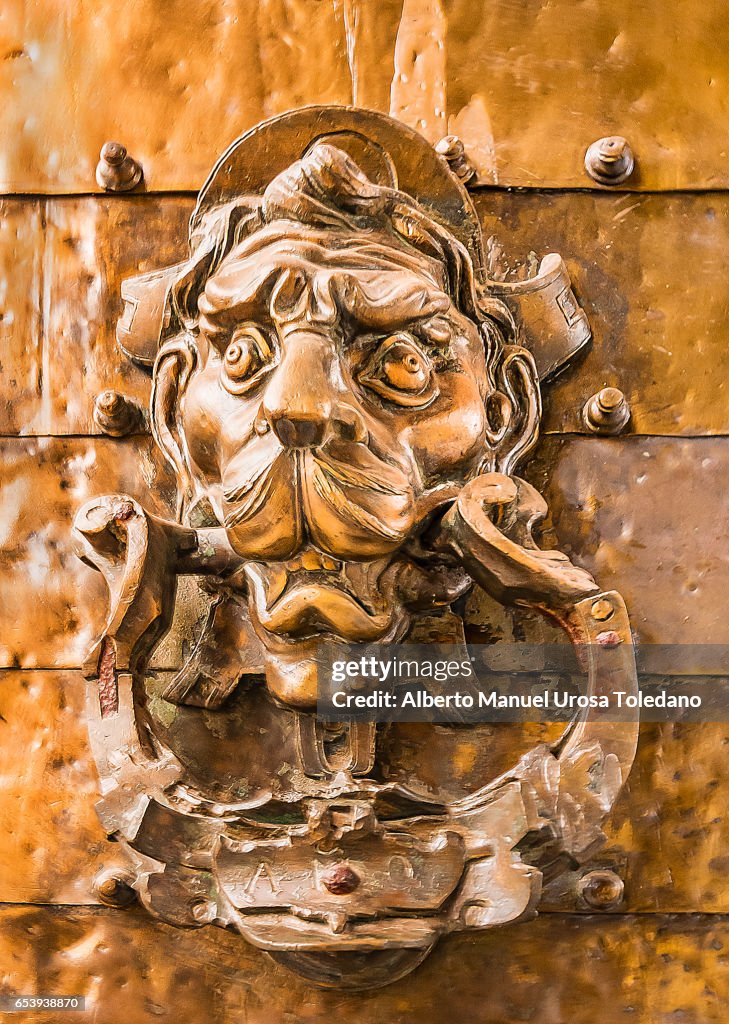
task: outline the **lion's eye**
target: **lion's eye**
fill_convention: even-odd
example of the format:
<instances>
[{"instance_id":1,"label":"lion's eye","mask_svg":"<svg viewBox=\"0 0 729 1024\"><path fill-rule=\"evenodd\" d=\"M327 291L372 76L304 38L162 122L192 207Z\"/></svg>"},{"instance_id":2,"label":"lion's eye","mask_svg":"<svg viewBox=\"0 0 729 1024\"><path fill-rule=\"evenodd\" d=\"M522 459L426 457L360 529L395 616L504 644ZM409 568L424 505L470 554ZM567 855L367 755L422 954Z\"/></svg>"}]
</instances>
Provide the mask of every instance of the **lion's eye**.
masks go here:
<instances>
[{"instance_id":1,"label":"lion's eye","mask_svg":"<svg viewBox=\"0 0 729 1024\"><path fill-rule=\"evenodd\" d=\"M232 380L239 381L247 379L255 370L259 368L260 362L259 354L255 343L248 339L242 339L231 343L225 354L225 364L226 372Z\"/></svg>"},{"instance_id":2,"label":"lion's eye","mask_svg":"<svg viewBox=\"0 0 729 1024\"><path fill-rule=\"evenodd\" d=\"M429 378L429 367L423 354L412 347L407 341L396 341L385 354L382 360L382 374L385 380L392 386L401 390L413 393L420 393L427 383Z\"/></svg>"},{"instance_id":3,"label":"lion's eye","mask_svg":"<svg viewBox=\"0 0 729 1024\"><path fill-rule=\"evenodd\" d=\"M432 365L428 357L413 338L402 333L385 339L370 358L359 376L360 382L376 393L398 404L413 407L428 404L437 394Z\"/></svg>"},{"instance_id":4,"label":"lion's eye","mask_svg":"<svg viewBox=\"0 0 729 1024\"><path fill-rule=\"evenodd\" d=\"M222 379L227 390L234 394L241 394L254 384L263 369L270 363L273 353L265 335L254 325L246 325L236 329L224 354Z\"/></svg>"}]
</instances>

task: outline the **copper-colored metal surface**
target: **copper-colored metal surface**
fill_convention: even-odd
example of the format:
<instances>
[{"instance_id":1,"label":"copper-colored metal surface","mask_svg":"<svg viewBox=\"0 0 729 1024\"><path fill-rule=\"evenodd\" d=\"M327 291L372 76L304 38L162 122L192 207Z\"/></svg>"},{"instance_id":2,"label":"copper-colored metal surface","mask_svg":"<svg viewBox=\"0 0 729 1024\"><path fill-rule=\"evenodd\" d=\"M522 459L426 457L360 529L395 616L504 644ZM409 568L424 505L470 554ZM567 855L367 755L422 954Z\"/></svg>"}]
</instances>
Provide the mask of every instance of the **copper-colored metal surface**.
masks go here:
<instances>
[{"instance_id":1,"label":"copper-colored metal surface","mask_svg":"<svg viewBox=\"0 0 729 1024\"><path fill-rule=\"evenodd\" d=\"M84 434L101 432L94 420L94 403L99 393L114 388L146 408L149 400L149 377L117 350L114 328L123 305L119 292L122 277L147 270L162 252L170 261L182 256L186 226L193 204L190 199L125 197L52 200L14 199L4 200L0 244L0 279L3 289L2 362L6 391L0 410L0 434Z\"/></svg>"},{"instance_id":2,"label":"copper-colored metal surface","mask_svg":"<svg viewBox=\"0 0 729 1024\"><path fill-rule=\"evenodd\" d=\"M367 996L316 989L227 931L214 927L208 891L169 876L153 897L167 912L188 894L175 929L141 911L97 906L125 902L134 878L119 843L108 843L96 813L100 782L87 735L87 684L103 729L115 721L126 692L101 577L72 554L70 522L78 507L109 492L122 494L116 540L137 515L137 500L169 525L175 514L174 480L145 434L148 425L98 396L114 391L149 409L151 374L120 352L113 333L123 309L122 280L187 258L187 221L212 162L231 140L270 115L308 103L351 103L394 114L435 144L447 134L442 155L468 185L484 231L486 272L510 300L528 346L555 326L516 296L547 253L561 253L574 289L564 317L584 309L589 326L568 352L545 343L543 371L582 351L543 391L543 438L521 474L545 495L551 510L538 544L563 550L576 566L626 597L643 665L654 674L706 673L704 687L725 671L729 404L723 399L728 365L729 168L720 141L726 123L728 22L722 0L666 5L599 0L493 0L232 0L36 5L10 0L0 33L0 192L13 193L0 207L0 366L5 384L0 410L0 607L0 848L0 990L86 994L91 1014L63 1014L63 1020L139 1024L187 1018L229 1024L318 1024L334 1016L355 1024L462 1024L724 1024L728 999L726 723L643 724L632 772L602 826L607 842L581 865L563 863L546 876L536 921L446 938L417 972ZM291 771L311 735L295 718L272 720L261 646L233 588L216 592L215 573L227 571L229 553L210 539L210 508L200 503L191 529L211 543L179 554L178 594L171 630L155 651L140 688L152 731L183 763L187 778L217 801L243 800L267 786L287 811L306 773ZM412 785L429 799L462 800L540 743L557 741L564 727L541 724L457 728L393 722L377 738L377 756L388 785ZM467 640L487 644L564 639L560 629L529 608L505 608L477 586L464 601ZM133 195L94 195L100 148L119 137L145 172ZM617 187L589 179L583 159L593 140L616 135L629 139L636 167ZM632 413L621 437L590 437L585 404L605 387L622 391ZM320 875L329 902L372 899L367 873L353 854ZM493 592L523 585L502 567L503 548L490 544L473 570ZM419 617L411 636L428 641L462 636L461 618L453 612ZM597 637L616 638L611 595L588 593L585 609ZM253 160L261 182L296 158L278 139ZM151 822L158 855L179 855L177 823L161 817ZM452 513L451 545L470 538L481 512L465 503ZM425 886L434 899L457 868L452 844ZM654 644L712 644L680 667ZM264 903L277 878L259 865L243 882ZM371 735L352 732L354 768L369 763ZM94 640L105 634L90 684L78 669ZM99 437L107 404L111 429L131 438ZM501 509L517 497L495 481ZM406 579L410 596L425 585L416 572ZM423 163L418 157L409 166L411 188ZM291 571L328 571L310 560ZM318 753L304 768L327 770ZM525 488L515 511L532 508Z\"/></svg>"},{"instance_id":3,"label":"copper-colored metal surface","mask_svg":"<svg viewBox=\"0 0 729 1024\"><path fill-rule=\"evenodd\" d=\"M122 199L102 198L43 202L46 225L44 245L44 326L42 343L45 372L41 402L28 433L98 433L100 429L94 420L94 403L98 394L112 388L147 407L149 395L149 377L121 354L114 342L114 317L121 313L120 281L131 273L143 272L152 266L163 249L171 261L181 257L180 238L167 228L158 236L158 224L173 225L184 234L190 207L187 200L129 197Z\"/></svg>"},{"instance_id":4,"label":"copper-colored metal surface","mask_svg":"<svg viewBox=\"0 0 729 1024\"><path fill-rule=\"evenodd\" d=\"M708 485L728 472L725 446L721 439L625 439L544 440L529 474L547 492L555 532L546 538L565 547L575 560L630 597L635 627L645 644L728 644L729 638L723 608L725 498L721 491ZM98 576L76 560L68 548L66 521L80 501L111 487L145 497L158 476L149 460L149 442L138 445L116 440L6 439L2 445L4 522L10 524L2 556L4 605L8 618L0 647L3 665L74 667L81 664L94 627L103 620L104 597ZM478 593L470 599L469 632L473 641L489 636L540 641L550 633L538 617L504 611ZM697 531L685 531L676 539L672 509L675 500L692 509ZM676 573L673 562L659 564L651 554L656 536L664 536L674 551L682 572ZM703 671L722 671L721 662L703 666ZM575 508L582 510L573 520L561 510ZM77 580L69 597L69 579Z\"/></svg>"},{"instance_id":5,"label":"copper-colored metal surface","mask_svg":"<svg viewBox=\"0 0 729 1024\"><path fill-rule=\"evenodd\" d=\"M642 724L639 748L630 783L620 796L606 826L608 845L587 868L612 868L625 882L624 899L618 910L648 913L679 911L687 914L699 910L723 912L727 909L724 900L727 863L725 854L727 819L725 808L723 753L729 738L726 723ZM544 891L543 908L572 910L583 871L565 873ZM712 679L705 679L705 686L712 686Z\"/></svg>"},{"instance_id":6,"label":"copper-colored metal surface","mask_svg":"<svg viewBox=\"0 0 729 1024\"><path fill-rule=\"evenodd\" d=\"M338 3L298 0L285 4L239 0L229 4L180 0L163 12L154 0L128 5L112 0L100 12L79 4L70 12L58 3L34 8L13 0L5 23L0 128L3 156L0 189L19 192L77 192L97 189L94 172L102 143L118 136L143 167L149 189L197 189L216 155L236 136L267 116L308 103L353 103L391 112L435 141L450 131L460 136L483 181L517 186L582 187L589 183L583 167L585 150L597 137L615 134L629 137L640 166L623 188L723 188L729 183L726 161L716 142L725 121L727 26L722 1L649 8L623 0L583 3L561 0L546 7L538 0L515 6L508 0L479 4L464 0L370 3L360 0Z\"/></svg>"},{"instance_id":7,"label":"copper-colored metal surface","mask_svg":"<svg viewBox=\"0 0 729 1024\"><path fill-rule=\"evenodd\" d=\"M15 103L4 105L4 123L0 136L7 140L2 189L24 192L96 191L95 170L101 145L110 138L120 138L144 169L149 189L198 189L216 155L237 135L266 116L309 102L350 102L352 94L343 11L338 5L305 0L286 5L240 0L227 8L212 0L200 3L181 0L163 10L154 0L144 0L131 8L109 2L99 11L80 6L69 12L61 4L37 9L18 2L9 8L5 31L6 60L3 71L3 90L15 95Z\"/></svg>"},{"instance_id":8,"label":"copper-colored metal surface","mask_svg":"<svg viewBox=\"0 0 729 1024\"><path fill-rule=\"evenodd\" d=\"M170 478L152 452L151 440L71 439L36 438L0 440L3 485L0 506L4 531L0 567L0 592L5 621L0 642L0 667L74 667L82 664L92 637L104 621L105 599L100 579L77 559L70 546L68 521L81 500L108 489L110 481L133 492L155 490L151 503L159 512L171 509Z\"/></svg>"},{"instance_id":9,"label":"copper-colored metal surface","mask_svg":"<svg viewBox=\"0 0 729 1024\"><path fill-rule=\"evenodd\" d=\"M721 1024L729 994L726 967L729 925L722 915L630 916L586 916L546 915L533 923L528 931L518 926L480 935L448 938L417 972L394 985L364 996L313 989L228 933L173 929L135 911L79 910L22 907L0 910L0 959L3 985L19 993L39 991L86 995L88 1012L62 1014L69 1024L85 1024L91 1012L97 1024L167 1024L181 1019L223 1021L227 1024L277 1024L281 1021L316 1023L336 1016L354 1024L413 1024L417 1021L476 1021L480 1024L564 1024L624 1024L626 1019L648 1024ZM23 1021L45 1024L49 1014L27 1013Z\"/></svg>"},{"instance_id":10,"label":"copper-colored metal surface","mask_svg":"<svg viewBox=\"0 0 729 1024\"><path fill-rule=\"evenodd\" d=\"M724 57L727 29L722 3L683 3L664 8L624 2L605 3L595 0L577 5L570 0L559 0L546 7L537 0L515 5L508 0L475 4L467 0L447 1L446 70L448 110L469 153L472 133L457 124L464 111L479 106L482 112L480 131L474 132L474 144L483 139L484 125L490 126L497 153L496 174L499 184L581 188L590 183L582 166L586 147L600 136L619 135L629 138L638 165L633 175L623 187L656 189L727 186L725 161L711 141L720 121L727 88Z\"/></svg>"},{"instance_id":11,"label":"copper-colored metal surface","mask_svg":"<svg viewBox=\"0 0 729 1024\"><path fill-rule=\"evenodd\" d=\"M2 201L0 208L0 280L3 297L0 337L3 378L6 384L0 404L0 433L15 433L32 428L33 420L39 419L44 383L44 353L42 341L43 221L41 205L36 201L7 199Z\"/></svg>"},{"instance_id":12,"label":"copper-colored metal surface","mask_svg":"<svg viewBox=\"0 0 729 1024\"><path fill-rule=\"evenodd\" d=\"M619 587L631 609L633 623L642 642L641 660L656 671L672 673L674 658L670 652L651 652L651 645L728 645L729 629L723 607L728 569L724 526L729 519L729 494L717 483L729 475L729 447L722 438L663 438L566 439L546 438L528 470L529 479L545 494L553 511L546 536L607 585ZM695 649L695 671L720 674L725 671L725 647L700 651ZM691 529L677 529L677 515L691 522Z\"/></svg>"},{"instance_id":13,"label":"copper-colored metal surface","mask_svg":"<svg viewBox=\"0 0 729 1024\"><path fill-rule=\"evenodd\" d=\"M109 843L94 811L98 782L89 749L84 716L84 686L79 673L13 670L0 672L0 727L13 737L0 743L0 825L3 835L0 863L0 903L53 903L72 904L97 903L93 882L97 873L113 869L124 871L126 864L119 848Z\"/></svg>"},{"instance_id":14,"label":"copper-colored metal surface","mask_svg":"<svg viewBox=\"0 0 729 1024\"><path fill-rule=\"evenodd\" d=\"M668 674L689 672L722 674L726 669L725 656L729 635L722 603L727 571L724 534L728 503L723 488L713 485L729 473L729 452L723 438L548 438L544 438L524 474L546 495L551 511L544 539L570 553L574 561L625 594L632 611L631 620L641 642L641 661L647 670ZM502 609L478 590L469 597L466 632L471 642L516 641L538 644L558 636L532 613ZM691 515L693 529L675 531L676 508ZM687 645L692 654L678 668L672 645ZM655 558L656 546L672 550L671 558ZM669 645L664 651L653 645Z\"/></svg>"},{"instance_id":15,"label":"copper-colored metal surface","mask_svg":"<svg viewBox=\"0 0 729 1024\"><path fill-rule=\"evenodd\" d=\"M545 389L545 431L586 433L581 411L587 399L602 387L613 386L624 392L632 413L627 433L700 435L729 433L729 404L722 399L729 347L728 294L721 269L729 232L729 198L726 194L681 196L602 195L581 193L524 194L478 191L474 197L491 253L490 274L513 273L521 277L543 252L558 251L567 264L578 300L584 307L592 329L592 340L577 365ZM685 301L688 288L692 302Z\"/></svg>"}]
</instances>

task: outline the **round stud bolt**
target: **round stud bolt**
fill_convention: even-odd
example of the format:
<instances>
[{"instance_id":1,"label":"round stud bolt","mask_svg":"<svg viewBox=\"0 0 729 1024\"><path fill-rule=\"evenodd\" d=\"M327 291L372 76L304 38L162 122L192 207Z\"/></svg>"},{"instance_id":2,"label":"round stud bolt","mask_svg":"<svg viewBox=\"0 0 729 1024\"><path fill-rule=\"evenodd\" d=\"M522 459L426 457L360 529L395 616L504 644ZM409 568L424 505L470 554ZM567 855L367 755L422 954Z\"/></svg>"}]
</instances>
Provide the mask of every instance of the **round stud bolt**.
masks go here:
<instances>
[{"instance_id":1,"label":"round stud bolt","mask_svg":"<svg viewBox=\"0 0 729 1024\"><path fill-rule=\"evenodd\" d=\"M123 908L132 904L136 899L136 893L131 885L131 876L119 872L107 871L98 875L94 882L94 890L100 901L109 907Z\"/></svg>"},{"instance_id":2,"label":"round stud bolt","mask_svg":"<svg viewBox=\"0 0 729 1024\"><path fill-rule=\"evenodd\" d=\"M592 433L609 436L616 435L622 431L630 419L630 409L624 394L617 388L607 387L592 396L585 404L583 411L583 419L586 426Z\"/></svg>"},{"instance_id":3,"label":"round stud bolt","mask_svg":"<svg viewBox=\"0 0 729 1024\"><path fill-rule=\"evenodd\" d=\"M447 135L438 142L435 147L437 153L446 160L451 171L458 177L462 184L466 185L476 174L476 169L469 160L466 154L464 145L460 138L454 135Z\"/></svg>"},{"instance_id":4,"label":"round stud bolt","mask_svg":"<svg viewBox=\"0 0 729 1024\"><path fill-rule=\"evenodd\" d=\"M601 598L594 602L591 608L592 617L597 621L604 621L610 618L614 612L614 608L611 602L607 599Z\"/></svg>"},{"instance_id":5,"label":"round stud bolt","mask_svg":"<svg viewBox=\"0 0 729 1024\"><path fill-rule=\"evenodd\" d=\"M215 909L206 899L198 899L193 902L190 908L191 915L196 922L200 924L208 924L213 921L215 914Z\"/></svg>"},{"instance_id":6,"label":"round stud bolt","mask_svg":"<svg viewBox=\"0 0 729 1024\"><path fill-rule=\"evenodd\" d=\"M606 910L614 908L622 902L624 891L624 882L614 871L607 869L589 871L579 879L577 888L578 894L587 906L597 910Z\"/></svg>"},{"instance_id":7,"label":"round stud bolt","mask_svg":"<svg viewBox=\"0 0 729 1024\"><path fill-rule=\"evenodd\" d=\"M96 168L96 180L99 186L107 191L120 192L128 191L134 188L140 183L143 174L141 166L134 159L128 155L126 148L118 142L106 142L100 151L100 158Z\"/></svg>"},{"instance_id":8,"label":"round stud bolt","mask_svg":"<svg viewBox=\"0 0 729 1024\"><path fill-rule=\"evenodd\" d=\"M118 392L113 390L106 390L98 395L95 403L93 415L94 421L105 434L115 437L124 436L142 427L144 418L141 410L134 402Z\"/></svg>"},{"instance_id":9,"label":"round stud bolt","mask_svg":"<svg viewBox=\"0 0 729 1024\"><path fill-rule=\"evenodd\" d=\"M347 895L355 891L360 884L360 877L349 865L341 864L332 869L329 873L322 878L322 882L325 888L331 893L335 895Z\"/></svg>"},{"instance_id":10,"label":"round stud bolt","mask_svg":"<svg viewBox=\"0 0 729 1024\"><path fill-rule=\"evenodd\" d=\"M615 186L623 183L630 177L634 168L634 157L630 146L626 139L621 136L609 136L596 141L588 148L585 157L585 168L589 176L597 183L608 186Z\"/></svg>"}]
</instances>

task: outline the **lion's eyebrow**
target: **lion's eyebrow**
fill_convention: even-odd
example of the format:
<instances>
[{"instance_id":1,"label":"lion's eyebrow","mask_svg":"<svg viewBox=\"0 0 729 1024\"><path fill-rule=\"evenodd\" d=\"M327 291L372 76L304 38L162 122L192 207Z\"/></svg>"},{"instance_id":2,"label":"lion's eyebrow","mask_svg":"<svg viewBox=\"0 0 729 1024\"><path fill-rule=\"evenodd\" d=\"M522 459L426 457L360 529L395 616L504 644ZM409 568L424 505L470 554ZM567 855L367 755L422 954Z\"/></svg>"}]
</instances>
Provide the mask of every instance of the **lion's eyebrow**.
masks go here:
<instances>
[{"instance_id":1,"label":"lion's eyebrow","mask_svg":"<svg viewBox=\"0 0 729 1024\"><path fill-rule=\"evenodd\" d=\"M262 318L268 316L268 298L279 273L270 267L251 265L228 266L208 280L204 291L197 302L201 318L201 325L211 336L223 332L229 325L242 317Z\"/></svg>"},{"instance_id":2,"label":"lion's eyebrow","mask_svg":"<svg viewBox=\"0 0 729 1024\"><path fill-rule=\"evenodd\" d=\"M413 274L409 271L371 271L361 275L346 275L335 283L337 305L361 327L379 330L409 327L416 324L427 330L426 325L437 319L441 321L441 330L448 323L442 315L448 311L451 305L449 297L427 278Z\"/></svg>"},{"instance_id":3,"label":"lion's eyebrow","mask_svg":"<svg viewBox=\"0 0 729 1024\"><path fill-rule=\"evenodd\" d=\"M419 332L428 340L438 346L446 347L452 339L454 331L454 327L445 315L436 315L421 322L417 325Z\"/></svg>"},{"instance_id":4,"label":"lion's eyebrow","mask_svg":"<svg viewBox=\"0 0 729 1024\"><path fill-rule=\"evenodd\" d=\"M273 316L274 321L289 322L298 318L331 326L344 315L364 329L392 330L431 320L451 308L451 300L444 290L441 268L431 260L381 243L349 239L347 245L337 248L324 246L321 239L306 238L293 247L290 240L277 239L252 251L250 245L235 250L209 280L199 302L202 326L212 335L225 330L225 325L240 317Z\"/></svg>"}]
</instances>

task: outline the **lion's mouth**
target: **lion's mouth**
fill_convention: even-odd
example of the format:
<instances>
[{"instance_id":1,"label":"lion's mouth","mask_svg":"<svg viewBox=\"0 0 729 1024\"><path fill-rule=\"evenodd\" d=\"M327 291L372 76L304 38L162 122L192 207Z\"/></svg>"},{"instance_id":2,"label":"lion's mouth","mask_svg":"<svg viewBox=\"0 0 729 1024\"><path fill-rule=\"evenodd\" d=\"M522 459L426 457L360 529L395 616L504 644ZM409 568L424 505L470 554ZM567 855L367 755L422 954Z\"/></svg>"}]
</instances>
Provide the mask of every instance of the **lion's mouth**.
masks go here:
<instances>
[{"instance_id":1,"label":"lion's mouth","mask_svg":"<svg viewBox=\"0 0 729 1024\"><path fill-rule=\"evenodd\" d=\"M396 613L386 580L389 559L380 559L377 563L359 564L346 563L307 547L294 558L282 563L248 563L245 568L249 586L251 611L257 623L268 633L299 638L324 634L330 634L355 642L365 642L383 638L391 628Z\"/></svg>"}]
</instances>

